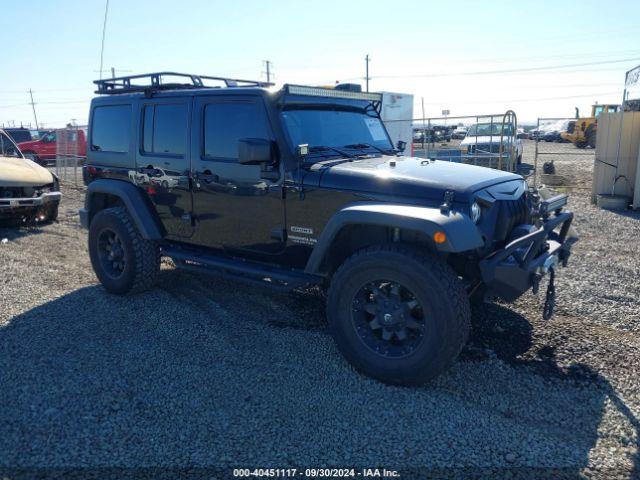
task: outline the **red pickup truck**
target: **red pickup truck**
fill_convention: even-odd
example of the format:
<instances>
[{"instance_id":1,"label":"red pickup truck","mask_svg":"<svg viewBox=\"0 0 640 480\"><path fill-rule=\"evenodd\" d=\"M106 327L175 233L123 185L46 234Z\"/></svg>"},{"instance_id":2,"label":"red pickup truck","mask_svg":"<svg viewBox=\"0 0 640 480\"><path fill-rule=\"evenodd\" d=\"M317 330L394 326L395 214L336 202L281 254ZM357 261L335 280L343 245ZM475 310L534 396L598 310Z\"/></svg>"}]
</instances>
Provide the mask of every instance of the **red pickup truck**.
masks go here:
<instances>
[{"instance_id":1,"label":"red pickup truck","mask_svg":"<svg viewBox=\"0 0 640 480\"><path fill-rule=\"evenodd\" d=\"M49 131L37 140L18 143L18 146L25 157L29 158L36 162L45 165L49 160L53 160L58 156L70 156L86 158L86 136L84 130L80 129L61 129L59 130Z\"/></svg>"}]
</instances>

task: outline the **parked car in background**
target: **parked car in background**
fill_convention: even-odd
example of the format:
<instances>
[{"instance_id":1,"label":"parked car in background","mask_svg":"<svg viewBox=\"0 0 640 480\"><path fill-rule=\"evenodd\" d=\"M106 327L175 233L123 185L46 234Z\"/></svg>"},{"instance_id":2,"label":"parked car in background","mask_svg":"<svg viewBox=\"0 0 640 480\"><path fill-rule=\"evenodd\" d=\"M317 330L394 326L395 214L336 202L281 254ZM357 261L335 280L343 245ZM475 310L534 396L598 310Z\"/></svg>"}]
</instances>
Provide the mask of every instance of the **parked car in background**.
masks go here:
<instances>
[{"instance_id":1,"label":"parked car in background","mask_svg":"<svg viewBox=\"0 0 640 480\"><path fill-rule=\"evenodd\" d=\"M555 128L545 132L542 138L545 142L558 142L562 141L562 139L560 135L560 130Z\"/></svg>"},{"instance_id":2,"label":"parked car in background","mask_svg":"<svg viewBox=\"0 0 640 480\"><path fill-rule=\"evenodd\" d=\"M529 133L524 131L524 129L523 128L519 128L517 129L517 133L516 135L517 139L529 139Z\"/></svg>"},{"instance_id":3,"label":"parked car in background","mask_svg":"<svg viewBox=\"0 0 640 480\"><path fill-rule=\"evenodd\" d=\"M571 124L575 125L575 121L566 120L562 120L548 126L542 138L545 142L563 142L567 141L563 138L563 134L566 134Z\"/></svg>"},{"instance_id":4,"label":"parked car in background","mask_svg":"<svg viewBox=\"0 0 640 480\"><path fill-rule=\"evenodd\" d=\"M468 129L469 128L462 126L460 126L453 130L452 134L452 138L455 139L464 139L467 133Z\"/></svg>"},{"instance_id":5,"label":"parked car in background","mask_svg":"<svg viewBox=\"0 0 640 480\"><path fill-rule=\"evenodd\" d=\"M18 145L24 156L42 165L46 165L49 161L54 160L59 152L71 156L86 157L86 138L84 130L72 128L50 131L45 134L39 139L26 142L20 142ZM65 135L61 140L64 144L61 152L58 151L58 135Z\"/></svg>"},{"instance_id":6,"label":"parked car in background","mask_svg":"<svg viewBox=\"0 0 640 480\"><path fill-rule=\"evenodd\" d=\"M26 220L51 221L56 220L58 213L58 207L61 197L58 180L56 176L45 168L24 157L16 144L4 131L0 130L0 220Z\"/></svg>"},{"instance_id":7,"label":"parked car in background","mask_svg":"<svg viewBox=\"0 0 640 480\"><path fill-rule=\"evenodd\" d=\"M18 128L8 128L4 129L5 133L11 137L14 142L18 143L27 141L31 141L33 139L30 130L22 127Z\"/></svg>"},{"instance_id":8,"label":"parked car in background","mask_svg":"<svg viewBox=\"0 0 640 480\"><path fill-rule=\"evenodd\" d=\"M539 141L542 140L546 132L546 131L549 127L549 125L542 125L530 131L529 134L530 139Z\"/></svg>"}]
</instances>

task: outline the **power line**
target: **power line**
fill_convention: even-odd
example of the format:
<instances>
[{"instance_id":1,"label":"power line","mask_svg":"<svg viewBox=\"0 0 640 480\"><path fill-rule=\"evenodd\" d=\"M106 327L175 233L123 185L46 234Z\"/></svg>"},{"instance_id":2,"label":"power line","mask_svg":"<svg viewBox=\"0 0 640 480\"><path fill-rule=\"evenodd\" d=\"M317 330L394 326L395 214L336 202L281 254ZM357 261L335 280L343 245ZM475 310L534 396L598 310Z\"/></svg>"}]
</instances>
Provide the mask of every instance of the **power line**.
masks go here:
<instances>
[{"instance_id":1,"label":"power line","mask_svg":"<svg viewBox=\"0 0 640 480\"><path fill-rule=\"evenodd\" d=\"M455 104L482 104L501 103L534 102L547 101L562 100L594 97L610 95L620 95L619 91L614 92L603 92L577 95L540 98L505 99L504 99L473 101L466 101L462 100L457 102L455 101L443 101L428 103L426 104L430 105Z\"/></svg>"},{"instance_id":2,"label":"power line","mask_svg":"<svg viewBox=\"0 0 640 480\"><path fill-rule=\"evenodd\" d=\"M640 60L640 57L633 57L631 58L593 62L555 65L512 69L489 70L481 71L457 72L422 74L396 75L381 75L368 78L388 79L401 78L430 78L441 77L464 76L487 75L526 72L530 72L561 69L579 67L621 63Z\"/></svg>"}]
</instances>

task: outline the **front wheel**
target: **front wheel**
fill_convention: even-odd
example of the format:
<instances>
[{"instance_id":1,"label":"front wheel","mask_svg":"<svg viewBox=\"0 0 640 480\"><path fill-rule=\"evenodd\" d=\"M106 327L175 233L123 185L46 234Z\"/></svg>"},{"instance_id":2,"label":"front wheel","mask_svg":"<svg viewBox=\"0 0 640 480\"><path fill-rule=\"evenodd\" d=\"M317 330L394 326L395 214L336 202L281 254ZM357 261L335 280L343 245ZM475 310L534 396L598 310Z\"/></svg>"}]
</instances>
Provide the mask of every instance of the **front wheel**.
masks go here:
<instances>
[{"instance_id":1,"label":"front wheel","mask_svg":"<svg viewBox=\"0 0 640 480\"><path fill-rule=\"evenodd\" d=\"M160 254L158 246L155 242L143 238L138 231L126 209L117 207L102 210L95 215L91 222L89 230L89 252L92 265L98 279L109 292L118 294L135 293L150 289L155 284L160 268Z\"/></svg>"},{"instance_id":2,"label":"front wheel","mask_svg":"<svg viewBox=\"0 0 640 480\"><path fill-rule=\"evenodd\" d=\"M470 306L464 287L450 267L436 256L398 245L383 245L368 248L355 253L341 266L332 279L328 295L327 306L329 325L333 337L340 351L355 368L367 375L392 384L410 385L421 384L437 376L452 364L467 341L470 322Z\"/></svg>"}]
</instances>

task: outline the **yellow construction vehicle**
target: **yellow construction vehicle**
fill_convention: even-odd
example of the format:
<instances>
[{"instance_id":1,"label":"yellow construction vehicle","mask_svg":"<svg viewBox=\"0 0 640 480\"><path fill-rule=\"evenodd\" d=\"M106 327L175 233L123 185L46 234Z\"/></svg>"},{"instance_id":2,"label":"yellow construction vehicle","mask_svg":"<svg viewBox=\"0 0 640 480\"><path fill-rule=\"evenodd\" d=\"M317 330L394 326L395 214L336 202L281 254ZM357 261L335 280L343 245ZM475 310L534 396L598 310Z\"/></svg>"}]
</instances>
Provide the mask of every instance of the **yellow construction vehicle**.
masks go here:
<instances>
[{"instance_id":1,"label":"yellow construction vehicle","mask_svg":"<svg viewBox=\"0 0 640 480\"><path fill-rule=\"evenodd\" d=\"M601 113L614 113L620 111L620 105L608 104L596 104L592 108L591 117L579 117L579 108L576 108L576 118L568 123L567 131L560 133L563 140L572 142L577 148L585 148L588 146L594 149L596 144L597 118Z\"/></svg>"}]
</instances>

